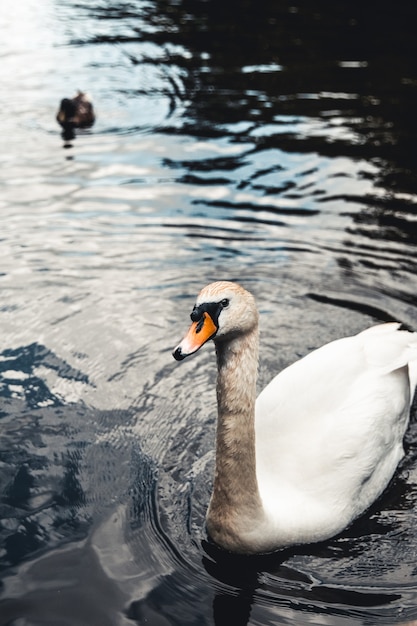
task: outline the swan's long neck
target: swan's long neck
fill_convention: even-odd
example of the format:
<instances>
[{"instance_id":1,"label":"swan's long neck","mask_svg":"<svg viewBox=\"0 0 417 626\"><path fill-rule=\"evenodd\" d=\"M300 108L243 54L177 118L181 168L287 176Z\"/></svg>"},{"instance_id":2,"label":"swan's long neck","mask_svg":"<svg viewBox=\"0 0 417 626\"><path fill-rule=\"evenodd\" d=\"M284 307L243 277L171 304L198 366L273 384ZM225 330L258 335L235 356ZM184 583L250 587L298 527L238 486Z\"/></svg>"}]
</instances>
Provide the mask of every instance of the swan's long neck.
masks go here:
<instances>
[{"instance_id":1,"label":"swan's long neck","mask_svg":"<svg viewBox=\"0 0 417 626\"><path fill-rule=\"evenodd\" d=\"M210 535L219 544L234 550L245 549L239 537L245 536L263 518L263 511L258 489L256 474L255 443L255 408L258 359L258 332L257 328L249 333L226 342L216 341L218 371L217 388L218 414L216 450L216 465L213 491L207 518L207 524Z\"/></svg>"}]
</instances>

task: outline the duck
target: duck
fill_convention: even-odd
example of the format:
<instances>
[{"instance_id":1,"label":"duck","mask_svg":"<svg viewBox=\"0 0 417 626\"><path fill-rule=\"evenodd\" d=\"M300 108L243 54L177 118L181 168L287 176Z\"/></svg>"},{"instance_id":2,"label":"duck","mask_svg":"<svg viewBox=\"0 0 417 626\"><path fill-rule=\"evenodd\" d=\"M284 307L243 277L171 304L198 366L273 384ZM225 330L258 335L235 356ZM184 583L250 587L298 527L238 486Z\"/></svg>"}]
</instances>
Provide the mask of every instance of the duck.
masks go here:
<instances>
[{"instance_id":1,"label":"duck","mask_svg":"<svg viewBox=\"0 0 417 626\"><path fill-rule=\"evenodd\" d=\"M191 326L172 354L179 362L195 353L210 340L214 342L217 364L217 423L213 487L206 515L206 528L209 538L222 549L239 554L263 554L302 544L321 542L337 536L374 503L388 486L404 454L403 439L409 423L411 405L417 381L417 333L402 329L399 321L377 324L354 335L338 339L310 352L277 374L256 398L259 343L259 314L254 296L236 282L217 281L202 288L191 312Z\"/></svg>"},{"instance_id":2,"label":"duck","mask_svg":"<svg viewBox=\"0 0 417 626\"><path fill-rule=\"evenodd\" d=\"M63 129L62 135L64 139L75 139L75 129L78 128L84 129L89 128L95 123L95 114L93 105L89 97L83 91L78 91L76 96L72 98L65 98L61 100L59 109L56 118Z\"/></svg>"}]
</instances>

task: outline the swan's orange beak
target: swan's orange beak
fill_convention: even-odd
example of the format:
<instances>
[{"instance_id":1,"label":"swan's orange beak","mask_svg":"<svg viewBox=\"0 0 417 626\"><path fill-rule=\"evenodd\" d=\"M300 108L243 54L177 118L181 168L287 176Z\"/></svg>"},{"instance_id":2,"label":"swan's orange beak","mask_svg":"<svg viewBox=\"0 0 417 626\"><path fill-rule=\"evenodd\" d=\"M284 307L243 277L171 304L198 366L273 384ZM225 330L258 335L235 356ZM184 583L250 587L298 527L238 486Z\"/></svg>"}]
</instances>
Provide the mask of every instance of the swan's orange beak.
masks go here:
<instances>
[{"instance_id":1,"label":"swan's orange beak","mask_svg":"<svg viewBox=\"0 0 417 626\"><path fill-rule=\"evenodd\" d=\"M211 316L206 312L204 312L200 320L193 322L187 333L181 342L173 352L174 358L179 361L194 353L206 343L211 338L215 335L218 329Z\"/></svg>"}]
</instances>

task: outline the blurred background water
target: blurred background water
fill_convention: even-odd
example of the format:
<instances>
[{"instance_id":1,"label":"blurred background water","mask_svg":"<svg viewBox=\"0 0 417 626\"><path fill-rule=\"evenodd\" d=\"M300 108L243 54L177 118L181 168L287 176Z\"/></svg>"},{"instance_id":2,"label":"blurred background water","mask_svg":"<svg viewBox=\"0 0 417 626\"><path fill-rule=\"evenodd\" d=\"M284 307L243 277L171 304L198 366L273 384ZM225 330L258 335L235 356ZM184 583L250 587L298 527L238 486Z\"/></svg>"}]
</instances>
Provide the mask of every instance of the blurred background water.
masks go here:
<instances>
[{"instance_id":1,"label":"blurred background water","mask_svg":"<svg viewBox=\"0 0 417 626\"><path fill-rule=\"evenodd\" d=\"M390 488L374 508L342 535L326 543L244 560L222 553L205 540L204 516L210 493L215 422L215 366L212 348L206 346L197 359L177 365L170 354L185 330L197 291L214 279L238 280L255 294L261 311L260 389L284 366L325 342L392 318L416 329L417 71L416 6L412 1L378 6L363 2L285 2L278 0L137 0L109 2L98 0L4 0L0 19L1 135L0 328L0 626L68 626L305 624L405 624L417 619L417 436L415 409L406 442L407 455ZM97 112L97 122L65 148L55 118L60 98L73 96L78 88L90 92Z\"/></svg>"}]
</instances>

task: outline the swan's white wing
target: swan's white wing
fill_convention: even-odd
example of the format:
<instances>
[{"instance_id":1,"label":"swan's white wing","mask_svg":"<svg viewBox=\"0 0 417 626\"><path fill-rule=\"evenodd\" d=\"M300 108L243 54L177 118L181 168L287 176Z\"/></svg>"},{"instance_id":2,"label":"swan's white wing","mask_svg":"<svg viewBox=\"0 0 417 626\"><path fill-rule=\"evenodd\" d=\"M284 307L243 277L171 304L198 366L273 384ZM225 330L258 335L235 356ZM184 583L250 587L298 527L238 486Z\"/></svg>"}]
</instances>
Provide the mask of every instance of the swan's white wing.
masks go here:
<instances>
[{"instance_id":1,"label":"swan's white wing","mask_svg":"<svg viewBox=\"0 0 417 626\"><path fill-rule=\"evenodd\" d=\"M370 329L355 336L337 340L313 352L280 373L264 390L256 401L256 442L258 483L264 505L275 519L283 519L288 527L300 522L300 515L317 528L317 520L322 518L323 528L328 520L339 520L341 529L363 511L382 491L390 479L403 453L402 440L407 426L410 401L410 383L407 364L412 358L417 358L416 335L397 331L398 324L384 324Z\"/></svg>"}]
</instances>

